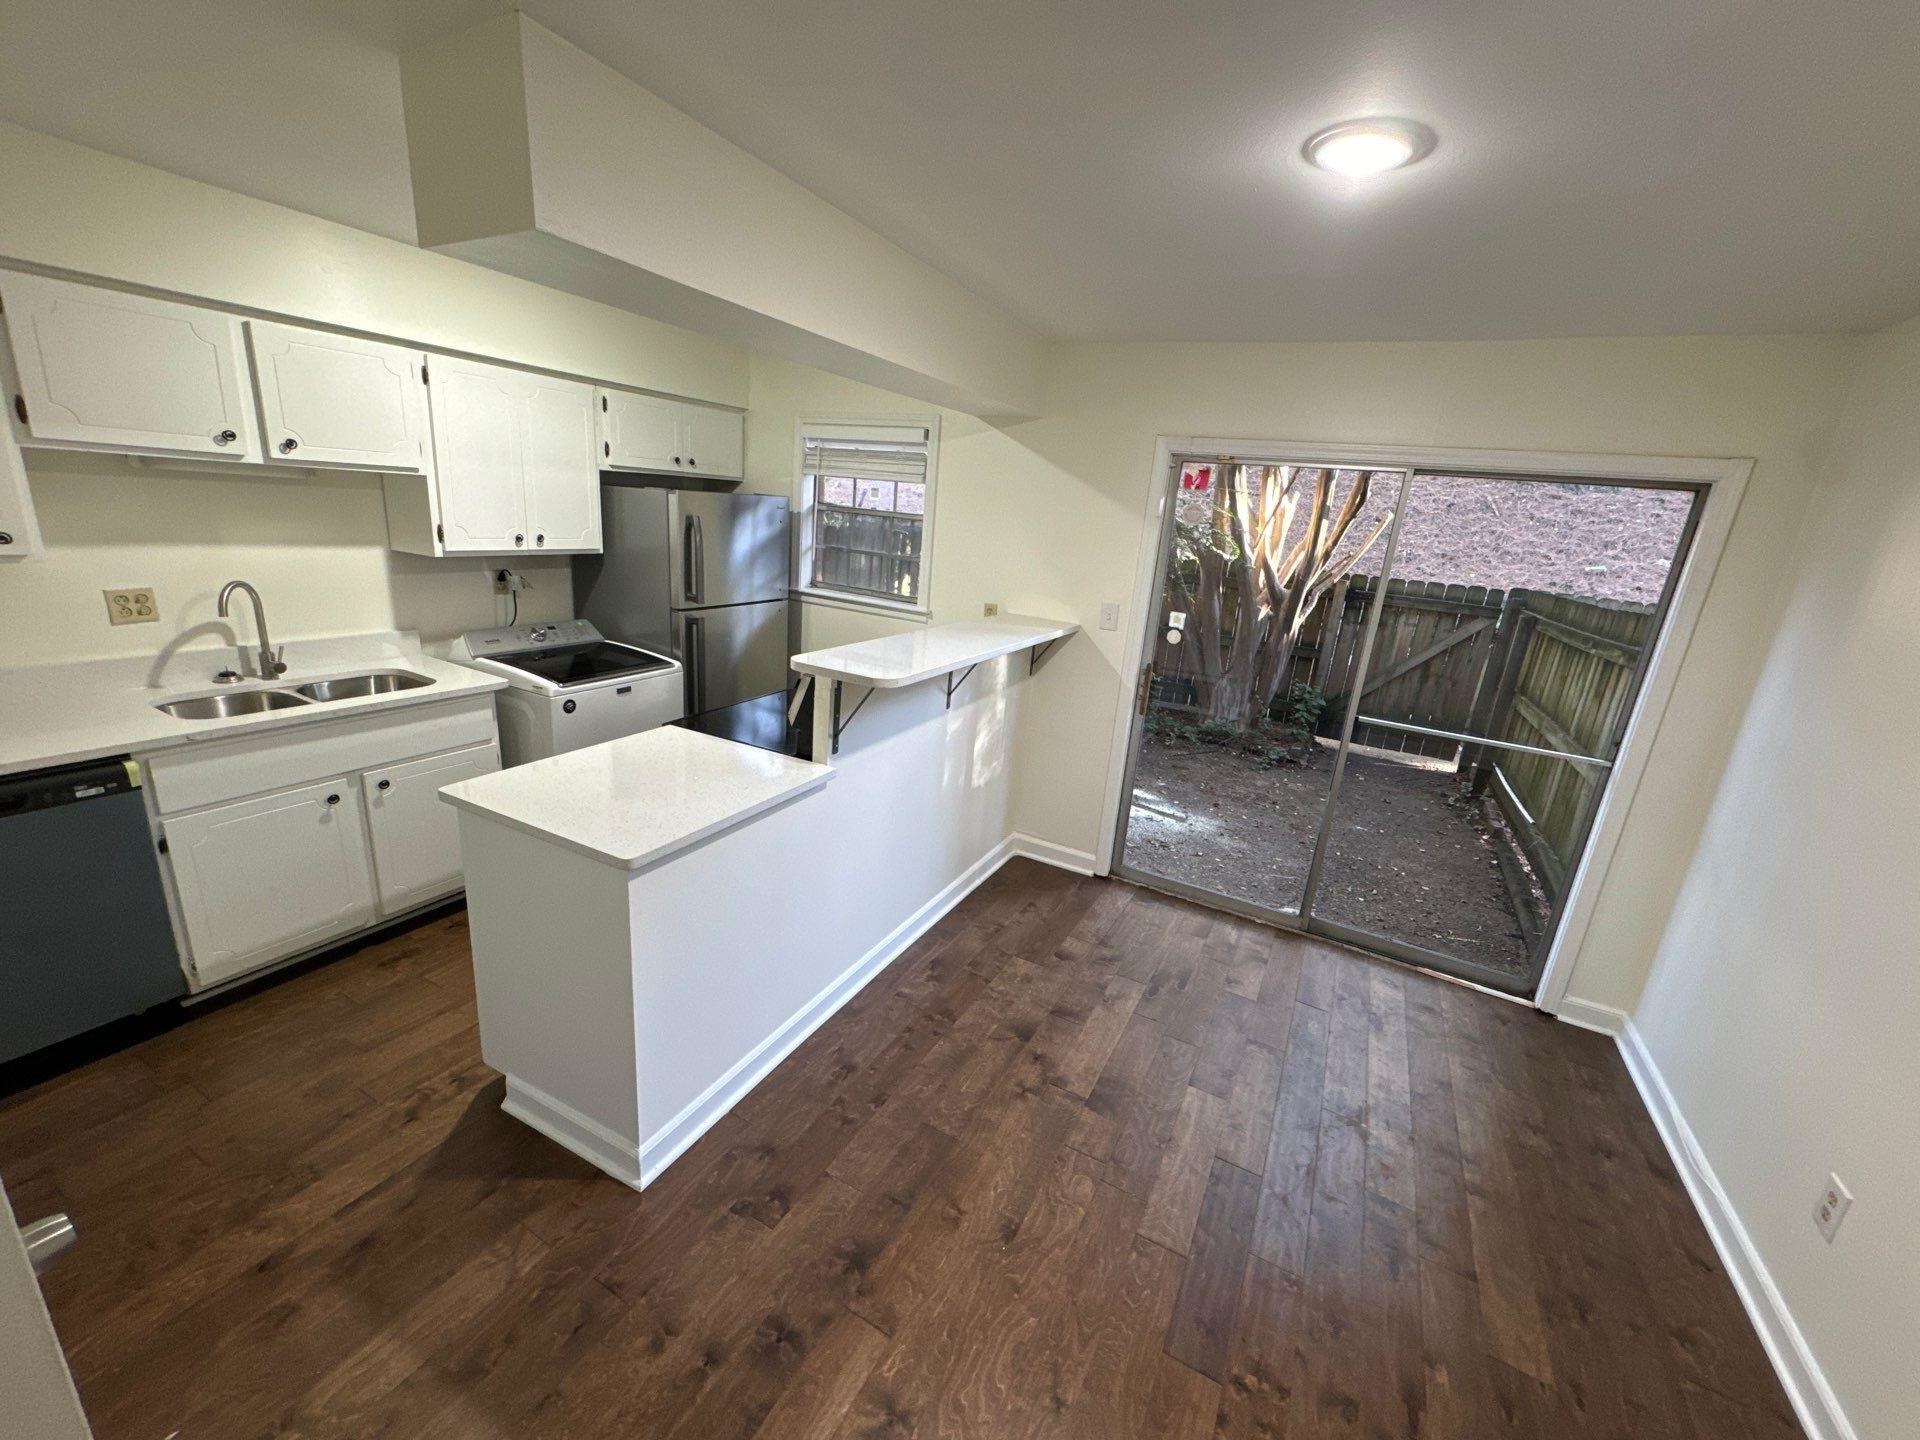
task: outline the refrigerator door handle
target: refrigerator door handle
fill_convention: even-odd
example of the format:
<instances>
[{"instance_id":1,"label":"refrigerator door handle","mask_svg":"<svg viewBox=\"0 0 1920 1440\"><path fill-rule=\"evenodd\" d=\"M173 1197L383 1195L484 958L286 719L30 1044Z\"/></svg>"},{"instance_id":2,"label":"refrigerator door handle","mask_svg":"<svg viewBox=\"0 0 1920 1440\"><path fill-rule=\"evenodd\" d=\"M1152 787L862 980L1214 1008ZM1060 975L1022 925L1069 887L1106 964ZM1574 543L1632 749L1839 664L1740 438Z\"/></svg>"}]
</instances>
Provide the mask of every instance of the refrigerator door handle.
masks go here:
<instances>
[{"instance_id":1,"label":"refrigerator door handle","mask_svg":"<svg viewBox=\"0 0 1920 1440\"><path fill-rule=\"evenodd\" d=\"M701 603L704 599L704 540L702 523L698 515L690 514L685 519L684 534L683 587L687 604Z\"/></svg>"},{"instance_id":2,"label":"refrigerator door handle","mask_svg":"<svg viewBox=\"0 0 1920 1440\"><path fill-rule=\"evenodd\" d=\"M686 622L685 664L689 697L688 715L703 713L705 709L705 684L704 623L698 616L687 616Z\"/></svg>"}]
</instances>

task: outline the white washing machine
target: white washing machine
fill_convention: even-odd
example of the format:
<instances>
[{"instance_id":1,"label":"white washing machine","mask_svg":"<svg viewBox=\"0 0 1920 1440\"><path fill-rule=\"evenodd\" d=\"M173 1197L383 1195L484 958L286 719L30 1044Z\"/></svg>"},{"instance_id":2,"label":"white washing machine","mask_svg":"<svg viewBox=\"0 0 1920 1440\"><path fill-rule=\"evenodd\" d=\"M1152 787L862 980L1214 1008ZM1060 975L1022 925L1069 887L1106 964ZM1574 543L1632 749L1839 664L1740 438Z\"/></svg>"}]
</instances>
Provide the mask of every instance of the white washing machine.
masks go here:
<instances>
[{"instance_id":1,"label":"white washing machine","mask_svg":"<svg viewBox=\"0 0 1920 1440\"><path fill-rule=\"evenodd\" d=\"M508 680L509 688L496 694L503 762L510 767L671 723L684 715L683 671L678 661L635 646L608 641L587 620L539 623L468 632L453 642L447 658Z\"/></svg>"}]
</instances>

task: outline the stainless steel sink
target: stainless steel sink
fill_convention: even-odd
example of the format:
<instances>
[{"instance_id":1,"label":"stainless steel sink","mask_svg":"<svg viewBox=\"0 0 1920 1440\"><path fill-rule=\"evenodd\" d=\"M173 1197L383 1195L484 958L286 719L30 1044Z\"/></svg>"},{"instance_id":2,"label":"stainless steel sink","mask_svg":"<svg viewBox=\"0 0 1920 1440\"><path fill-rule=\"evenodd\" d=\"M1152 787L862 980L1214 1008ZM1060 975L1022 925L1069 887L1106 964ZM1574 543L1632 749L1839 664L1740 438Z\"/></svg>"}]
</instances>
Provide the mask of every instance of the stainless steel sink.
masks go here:
<instances>
[{"instance_id":1,"label":"stainless steel sink","mask_svg":"<svg viewBox=\"0 0 1920 1440\"><path fill-rule=\"evenodd\" d=\"M403 671L381 671L305 683L292 688L299 694L315 701L324 702L404 691L429 686L435 682L426 677Z\"/></svg>"},{"instance_id":2,"label":"stainless steel sink","mask_svg":"<svg viewBox=\"0 0 1920 1440\"><path fill-rule=\"evenodd\" d=\"M312 700L285 690L255 690L178 699L159 703L155 707L176 718L191 720L236 717L308 705Z\"/></svg>"}]
</instances>

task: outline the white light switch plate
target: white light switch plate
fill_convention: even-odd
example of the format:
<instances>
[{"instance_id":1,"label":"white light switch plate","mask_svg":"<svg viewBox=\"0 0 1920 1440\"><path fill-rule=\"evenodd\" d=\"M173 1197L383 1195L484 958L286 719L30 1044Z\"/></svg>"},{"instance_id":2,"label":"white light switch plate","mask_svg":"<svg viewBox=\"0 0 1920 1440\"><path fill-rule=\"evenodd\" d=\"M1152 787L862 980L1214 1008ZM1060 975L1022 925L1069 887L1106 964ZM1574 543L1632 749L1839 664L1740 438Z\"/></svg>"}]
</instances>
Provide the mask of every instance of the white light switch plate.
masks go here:
<instances>
[{"instance_id":1,"label":"white light switch plate","mask_svg":"<svg viewBox=\"0 0 1920 1440\"><path fill-rule=\"evenodd\" d=\"M1114 602L1106 602L1101 604L1099 622L1100 628L1104 631L1114 631L1118 629L1120 620L1120 606Z\"/></svg>"}]
</instances>

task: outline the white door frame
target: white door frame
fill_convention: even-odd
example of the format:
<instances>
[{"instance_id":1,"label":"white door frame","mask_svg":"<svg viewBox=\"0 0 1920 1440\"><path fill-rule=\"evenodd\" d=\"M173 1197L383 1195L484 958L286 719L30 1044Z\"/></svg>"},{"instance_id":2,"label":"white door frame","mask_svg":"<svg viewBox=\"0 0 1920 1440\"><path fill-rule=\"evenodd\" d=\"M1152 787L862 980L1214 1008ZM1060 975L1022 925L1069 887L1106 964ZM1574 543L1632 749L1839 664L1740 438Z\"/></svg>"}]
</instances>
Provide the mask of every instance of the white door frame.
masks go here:
<instances>
[{"instance_id":1,"label":"white door frame","mask_svg":"<svg viewBox=\"0 0 1920 1440\"><path fill-rule=\"evenodd\" d=\"M1136 692L1147 654L1148 635L1157 632L1160 540L1165 511L1173 496L1172 460L1175 455L1230 456L1244 462L1417 470L1426 473L1689 484L1706 492L1693 539L1631 713L1609 783L1568 890L1563 914L1533 999L1538 1008L1558 1015L1570 984L1621 835L1754 464L1753 459L1562 453L1413 446L1381 446L1163 435L1158 438L1149 483L1131 613L1140 619L1125 643L1120 701L1114 720L1105 806L1096 857L1097 873L1110 874L1134 728Z\"/></svg>"}]
</instances>

